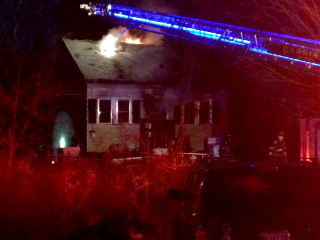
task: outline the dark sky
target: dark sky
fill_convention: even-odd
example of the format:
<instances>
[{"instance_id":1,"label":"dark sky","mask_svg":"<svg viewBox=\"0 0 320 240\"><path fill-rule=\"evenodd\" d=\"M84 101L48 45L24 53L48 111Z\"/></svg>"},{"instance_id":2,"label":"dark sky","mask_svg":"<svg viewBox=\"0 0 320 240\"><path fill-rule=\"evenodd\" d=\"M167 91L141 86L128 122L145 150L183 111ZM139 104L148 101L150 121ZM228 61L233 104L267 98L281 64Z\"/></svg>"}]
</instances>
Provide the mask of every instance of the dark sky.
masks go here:
<instances>
[{"instance_id":1,"label":"dark sky","mask_svg":"<svg viewBox=\"0 0 320 240\"><path fill-rule=\"evenodd\" d=\"M33 49L41 43L53 47L59 37L73 31L75 37L97 39L107 32L108 28L114 25L113 20L107 18L95 17L87 17L86 12L80 9L79 5L89 0L34 0L30 1L12 0L1 0L0 5L0 47L4 47L13 42L18 49ZM288 11L283 15L279 14L276 9L268 8L268 4L274 1L269 0L241 1L231 0L151 0L112 0L108 1L102 0L104 2L142 8L148 10L159 11L207 20L253 28L262 30L308 37L316 32L312 22L308 17L306 10L300 10L288 5ZM310 28L310 34L294 27L300 27L292 20L299 20L299 18L291 19L292 14L301 18ZM282 2L279 0L275 0L278 4ZM318 23L317 19L313 18L314 22Z\"/></svg>"},{"instance_id":2,"label":"dark sky","mask_svg":"<svg viewBox=\"0 0 320 240\"><path fill-rule=\"evenodd\" d=\"M2 47L13 42L18 49L30 50L40 43L46 43L53 48L58 36L63 36L69 32L73 32L77 38L90 38L94 39L99 38L101 34L106 34L108 29L113 25L112 19L97 17L87 17L87 13L79 8L80 3L89 2L80 0L35 0L31 1L9 0L2 0L0 4L0 19L1 43ZM217 0L213 2L206 0L200 2L193 0L172 0L174 1L158 0L141 1L135 0L113 0L112 3L136 7L140 7L149 10L158 10L187 16L219 21L223 21L229 23L233 21L231 17L227 2Z\"/></svg>"},{"instance_id":3,"label":"dark sky","mask_svg":"<svg viewBox=\"0 0 320 240\"><path fill-rule=\"evenodd\" d=\"M108 28L114 26L113 20L108 18L94 17L88 17L86 11L80 10L79 5L89 1L85 0L34 0L30 1L12 0L2 0L0 3L0 46L4 47L13 42L18 49L32 49L40 43L45 43L53 47L59 37L71 32L78 38L90 38L95 40L101 38L102 35L107 33ZM294 30L287 28L277 28L275 24L279 20L286 21L285 17L277 19L278 17L275 13L273 19L267 19L261 8L257 7L257 3L262 0L252 1L218 0L170 0L110 0L105 2L141 8L148 10L164 12L202 19L254 28L262 30L271 31L282 33L287 29L294 35Z\"/></svg>"},{"instance_id":4,"label":"dark sky","mask_svg":"<svg viewBox=\"0 0 320 240\"><path fill-rule=\"evenodd\" d=\"M62 0L40 1L41 0L31 1L7 0L0 1L0 14L1 48L15 45L15 49L28 51L34 49L37 44L44 42L53 47L57 38L57 23L55 17L56 11L62 4Z\"/></svg>"}]
</instances>

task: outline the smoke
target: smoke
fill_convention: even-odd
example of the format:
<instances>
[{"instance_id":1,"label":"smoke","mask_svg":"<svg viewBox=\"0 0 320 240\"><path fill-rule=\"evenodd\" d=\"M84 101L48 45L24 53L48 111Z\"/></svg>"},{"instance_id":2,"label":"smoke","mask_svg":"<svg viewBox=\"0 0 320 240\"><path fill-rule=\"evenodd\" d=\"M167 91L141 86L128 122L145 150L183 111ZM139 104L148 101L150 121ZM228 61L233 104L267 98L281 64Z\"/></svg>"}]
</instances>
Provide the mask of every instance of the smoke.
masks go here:
<instances>
[{"instance_id":1,"label":"smoke","mask_svg":"<svg viewBox=\"0 0 320 240\"><path fill-rule=\"evenodd\" d=\"M134 31L142 32L140 38L141 38L142 44L151 45L162 45L163 35L159 34L157 34L150 32L139 30L131 30Z\"/></svg>"},{"instance_id":2,"label":"smoke","mask_svg":"<svg viewBox=\"0 0 320 240\"><path fill-rule=\"evenodd\" d=\"M142 9L146 11L158 12L160 13L173 14L177 14L177 12L173 7L168 5L165 1L161 0L143 0L137 7Z\"/></svg>"},{"instance_id":3,"label":"smoke","mask_svg":"<svg viewBox=\"0 0 320 240\"><path fill-rule=\"evenodd\" d=\"M114 28L113 28L109 30L108 34L110 34L114 36L114 37L118 37L124 32L126 28L124 27L119 27L121 26Z\"/></svg>"}]
</instances>

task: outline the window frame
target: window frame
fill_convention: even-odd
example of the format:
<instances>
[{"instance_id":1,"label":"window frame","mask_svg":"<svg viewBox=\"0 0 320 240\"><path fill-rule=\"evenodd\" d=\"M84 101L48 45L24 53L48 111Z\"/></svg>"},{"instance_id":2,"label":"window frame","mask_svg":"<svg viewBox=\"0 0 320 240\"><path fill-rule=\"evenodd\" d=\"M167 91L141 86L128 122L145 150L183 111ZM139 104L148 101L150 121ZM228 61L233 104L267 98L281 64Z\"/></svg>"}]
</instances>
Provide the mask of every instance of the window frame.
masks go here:
<instances>
[{"instance_id":1,"label":"window frame","mask_svg":"<svg viewBox=\"0 0 320 240\"><path fill-rule=\"evenodd\" d=\"M100 124L112 124L112 100L110 99L98 99L97 115L97 123ZM100 111L101 107L100 106L101 101L110 101L110 122L102 122L100 121L100 117L101 113L104 113Z\"/></svg>"},{"instance_id":2,"label":"window frame","mask_svg":"<svg viewBox=\"0 0 320 240\"><path fill-rule=\"evenodd\" d=\"M102 98L98 99L88 98L87 101L87 124L102 124L109 125L114 124L112 125L119 124L140 124L142 111L141 108L142 104L142 100L140 99L136 99L114 98ZM127 122L119 122L119 101L128 101L129 103L129 112L128 110L129 117L129 121ZM101 110L101 102L104 101L110 101L110 122L101 122L100 117L101 113L103 113ZM95 114L95 122L89 122L89 116L90 112L89 105L89 100L94 100L96 101ZM134 101L137 107L133 107ZM136 113L132 112L134 111L138 111ZM134 118L134 114L136 114L135 119Z\"/></svg>"},{"instance_id":3,"label":"window frame","mask_svg":"<svg viewBox=\"0 0 320 240\"><path fill-rule=\"evenodd\" d=\"M134 100L124 99L117 99L116 102L116 106L115 108L116 112L115 114L116 124L132 124L132 101ZM127 112L128 114L128 122L119 122L119 102L122 101L127 101L128 103L128 111L120 111L122 112L120 113L125 113Z\"/></svg>"},{"instance_id":4,"label":"window frame","mask_svg":"<svg viewBox=\"0 0 320 240\"><path fill-rule=\"evenodd\" d=\"M175 124L180 124L197 125L213 124L213 119L212 115L213 111L212 112L212 107L214 103L212 99L205 99L207 100L194 101L188 102L184 104L180 105L174 106L173 111L173 119L175 122ZM186 105L193 103L194 105L194 122L192 123L186 122ZM201 109L201 103L207 103L208 105L206 109L208 111L207 116L208 121L204 122L200 121L202 120L200 115L202 114ZM180 118L178 123L176 120L176 111L179 111Z\"/></svg>"}]
</instances>

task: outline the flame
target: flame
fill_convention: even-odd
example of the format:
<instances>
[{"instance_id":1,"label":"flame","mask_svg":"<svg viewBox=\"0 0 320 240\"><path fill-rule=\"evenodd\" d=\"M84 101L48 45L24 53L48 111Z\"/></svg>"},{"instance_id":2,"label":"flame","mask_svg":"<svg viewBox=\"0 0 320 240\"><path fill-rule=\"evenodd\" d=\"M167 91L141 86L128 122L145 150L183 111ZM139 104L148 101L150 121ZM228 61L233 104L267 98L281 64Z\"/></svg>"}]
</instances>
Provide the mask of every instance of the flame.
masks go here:
<instances>
[{"instance_id":1,"label":"flame","mask_svg":"<svg viewBox=\"0 0 320 240\"><path fill-rule=\"evenodd\" d=\"M132 44L143 44L141 40L139 38L127 37L124 41L125 43Z\"/></svg>"},{"instance_id":2,"label":"flame","mask_svg":"<svg viewBox=\"0 0 320 240\"><path fill-rule=\"evenodd\" d=\"M105 56L106 57L111 57L115 55L116 54L117 46L116 48L117 41L118 39L111 34L109 34L101 40L100 44L100 48L101 54Z\"/></svg>"},{"instance_id":3,"label":"flame","mask_svg":"<svg viewBox=\"0 0 320 240\"><path fill-rule=\"evenodd\" d=\"M114 35L109 33L107 36L103 37L103 38L100 43L100 53L106 57L112 57L116 54L117 48L117 42L119 41L119 37L115 37ZM130 37L123 37L123 40L120 42L124 42L130 44L143 44L141 40L142 39L131 37L133 36L128 36Z\"/></svg>"},{"instance_id":4,"label":"flame","mask_svg":"<svg viewBox=\"0 0 320 240\"><path fill-rule=\"evenodd\" d=\"M126 28L122 27L118 27L116 28L110 29L108 35L104 36L100 42L100 53L106 57L109 58L115 56L119 47L118 44L119 41L129 44L136 44L157 45L161 45L161 42L162 36L152 33L147 32L147 35L144 36L143 39L132 36L129 31L126 31Z\"/></svg>"},{"instance_id":5,"label":"flame","mask_svg":"<svg viewBox=\"0 0 320 240\"><path fill-rule=\"evenodd\" d=\"M133 37L128 31L124 31L123 28L117 28L115 29L111 29L108 34L109 35L104 36L100 42L100 53L106 57L110 58L116 55L118 48L118 42L120 41L129 44L149 44L140 38Z\"/></svg>"}]
</instances>

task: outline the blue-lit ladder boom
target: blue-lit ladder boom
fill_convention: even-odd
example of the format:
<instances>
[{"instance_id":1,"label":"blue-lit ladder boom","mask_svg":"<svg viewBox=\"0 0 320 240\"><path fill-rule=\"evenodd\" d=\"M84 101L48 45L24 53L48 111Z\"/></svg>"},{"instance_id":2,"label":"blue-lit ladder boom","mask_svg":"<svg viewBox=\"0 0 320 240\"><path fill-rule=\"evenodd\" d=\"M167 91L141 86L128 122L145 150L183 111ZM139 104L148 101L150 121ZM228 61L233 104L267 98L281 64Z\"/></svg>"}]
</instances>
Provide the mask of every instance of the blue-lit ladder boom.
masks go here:
<instances>
[{"instance_id":1,"label":"blue-lit ladder boom","mask_svg":"<svg viewBox=\"0 0 320 240\"><path fill-rule=\"evenodd\" d=\"M89 11L89 15L110 16L122 20L127 25L132 27L165 35L169 35L189 40L196 41L206 44L215 45L221 44L226 45L240 47L246 51L252 52L261 56L270 57L274 59L284 60L290 63L297 63L302 64L310 68L320 68L320 41L274 33L213 22L167 14L144 11L140 9L110 4L100 4L82 4L81 7ZM151 29L149 26L156 27Z\"/></svg>"}]
</instances>

